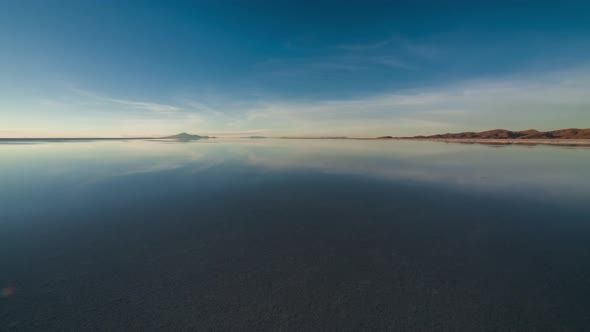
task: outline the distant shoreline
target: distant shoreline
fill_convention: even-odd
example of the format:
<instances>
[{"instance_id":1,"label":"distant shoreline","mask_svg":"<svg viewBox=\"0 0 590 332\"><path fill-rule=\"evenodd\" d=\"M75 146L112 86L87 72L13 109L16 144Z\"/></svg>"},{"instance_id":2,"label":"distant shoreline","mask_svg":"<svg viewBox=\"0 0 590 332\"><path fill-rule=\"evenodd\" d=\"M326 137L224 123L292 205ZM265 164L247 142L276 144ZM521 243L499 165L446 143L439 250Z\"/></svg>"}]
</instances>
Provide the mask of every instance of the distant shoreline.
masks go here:
<instances>
[{"instance_id":1,"label":"distant shoreline","mask_svg":"<svg viewBox=\"0 0 590 332\"><path fill-rule=\"evenodd\" d=\"M88 141L107 140L105 141L112 140L150 140L161 139L163 138L149 137L130 137L128 138L0 138L0 141Z\"/></svg>"},{"instance_id":2,"label":"distant shoreline","mask_svg":"<svg viewBox=\"0 0 590 332\"><path fill-rule=\"evenodd\" d=\"M590 147L590 139L530 139L508 138L435 138L413 137L380 137L376 138L372 137L367 138L359 137L265 137L265 139L312 140L355 140L378 141L412 141L450 143L496 145L502 146L509 145L542 145L567 146ZM54 142L97 141L119 141L142 140L177 140L184 141L181 139L154 137L130 137L128 138L0 138L0 142ZM241 137L238 139L252 139L248 137ZM191 141L196 141L199 139L191 139Z\"/></svg>"}]
</instances>

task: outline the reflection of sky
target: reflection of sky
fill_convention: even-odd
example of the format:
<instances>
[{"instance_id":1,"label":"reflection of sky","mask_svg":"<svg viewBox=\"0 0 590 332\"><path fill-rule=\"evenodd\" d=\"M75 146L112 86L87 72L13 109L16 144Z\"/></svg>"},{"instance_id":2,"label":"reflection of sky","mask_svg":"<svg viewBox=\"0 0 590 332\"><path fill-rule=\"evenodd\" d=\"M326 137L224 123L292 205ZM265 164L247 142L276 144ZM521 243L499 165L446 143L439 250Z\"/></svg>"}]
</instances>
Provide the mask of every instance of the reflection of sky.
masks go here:
<instances>
[{"instance_id":1,"label":"reflection of sky","mask_svg":"<svg viewBox=\"0 0 590 332\"><path fill-rule=\"evenodd\" d=\"M283 169L294 168L305 168L332 173L367 175L392 180L408 180L452 185L467 190L486 190L528 193L535 190L536 195L545 196L590 197L590 186L584 181L586 170L590 168L590 154L588 149L539 146L534 147L516 146L499 147L480 145L467 145L415 142L314 141L287 145L282 148L289 153L280 153L276 147L274 153L249 153L249 163L266 167ZM280 154L281 158L276 158L276 154Z\"/></svg>"},{"instance_id":2,"label":"reflection of sky","mask_svg":"<svg viewBox=\"0 0 590 332\"><path fill-rule=\"evenodd\" d=\"M306 171L367 176L390 181L415 181L454 187L459 189L522 194L534 193L537 198L562 198L575 201L590 197L590 185L585 181L590 164L589 149L539 146L534 147L514 146L502 147L416 142L363 141L345 140L218 140L180 144L142 141L108 142L47 143L29 145L0 145L2 157L0 165L0 197L9 198L28 197L36 192L47 190L82 190L86 186L135 174L161 174L165 177L168 171L180 170L192 174L224 165L253 168L258 172L279 172Z\"/></svg>"},{"instance_id":3,"label":"reflection of sky","mask_svg":"<svg viewBox=\"0 0 590 332\"><path fill-rule=\"evenodd\" d=\"M381 330L394 326L409 326L428 331L434 326L450 326L449 330L496 330L507 325L500 317L524 317L513 330L559 329L568 321L572 330L584 330L590 299L584 294L590 269L587 263L590 208L585 205L590 189L585 181L590 159L590 150L549 147L502 147L416 142L325 140L210 140L185 143L144 141L112 142L45 143L29 145L0 145L0 301L2 321L18 323L17 330L85 330L90 326L99 330L120 330L131 325L145 331L157 326L191 326L198 330L231 329L260 330L260 325L281 331L284 317L295 330L318 330L317 319L335 321L343 325L325 330L349 330L350 321L361 329ZM226 323L228 311L239 317ZM455 322L456 317L466 317L467 323ZM286 318L285 311L298 313ZM437 322L449 318L451 324Z\"/></svg>"}]
</instances>

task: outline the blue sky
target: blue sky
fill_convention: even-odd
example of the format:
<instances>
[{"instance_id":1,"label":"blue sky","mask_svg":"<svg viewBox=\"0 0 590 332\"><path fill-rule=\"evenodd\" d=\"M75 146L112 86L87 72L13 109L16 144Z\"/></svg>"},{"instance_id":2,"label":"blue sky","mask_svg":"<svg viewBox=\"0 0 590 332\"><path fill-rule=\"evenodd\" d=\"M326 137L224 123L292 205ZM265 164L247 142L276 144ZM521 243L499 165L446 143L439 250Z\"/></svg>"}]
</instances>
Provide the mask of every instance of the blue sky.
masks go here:
<instances>
[{"instance_id":1,"label":"blue sky","mask_svg":"<svg viewBox=\"0 0 590 332\"><path fill-rule=\"evenodd\" d=\"M251 1L21 1L0 0L0 137L114 136L157 135L186 131L200 134L231 135L342 135L357 136L408 135L497 128L518 129L554 129L566 127L590 127L590 6L581 1L391 1L385 2Z\"/></svg>"}]
</instances>

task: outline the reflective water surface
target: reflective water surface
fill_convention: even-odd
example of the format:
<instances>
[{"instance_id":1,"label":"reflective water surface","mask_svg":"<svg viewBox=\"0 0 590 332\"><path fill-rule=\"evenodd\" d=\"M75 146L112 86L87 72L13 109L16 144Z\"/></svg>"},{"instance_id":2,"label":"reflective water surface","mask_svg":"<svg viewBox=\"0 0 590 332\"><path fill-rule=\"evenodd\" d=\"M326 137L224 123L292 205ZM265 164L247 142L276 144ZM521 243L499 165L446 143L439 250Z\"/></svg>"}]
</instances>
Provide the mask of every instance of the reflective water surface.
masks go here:
<instances>
[{"instance_id":1,"label":"reflective water surface","mask_svg":"<svg viewBox=\"0 0 590 332\"><path fill-rule=\"evenodd\" d=\"M346 140L216 140L188 142L160 141L54 142L0 145L0 331L213 330L339 330L447 330L451 331L546 330L578 331L590 328L590 148L497 146L412 142Z\"/></svg>"}]
</instances>

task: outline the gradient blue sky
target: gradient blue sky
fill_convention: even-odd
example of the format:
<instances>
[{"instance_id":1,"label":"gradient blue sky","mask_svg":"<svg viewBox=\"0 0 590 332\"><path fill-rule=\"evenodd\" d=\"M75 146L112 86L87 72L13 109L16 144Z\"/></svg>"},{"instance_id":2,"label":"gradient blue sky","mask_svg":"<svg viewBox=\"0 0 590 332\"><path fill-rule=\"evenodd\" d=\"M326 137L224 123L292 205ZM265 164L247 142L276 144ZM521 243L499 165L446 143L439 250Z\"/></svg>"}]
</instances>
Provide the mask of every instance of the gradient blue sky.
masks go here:
<instances>
[{"instance_id":1,"label":"gradient blue sky","mask_svg":"<svg viewBox=\"0 0 590 332\"><path fill-rule=\"evenodd\" d=\"M357 1L192 1L52 1L0 0L0 137L52 137L162 135L184 131L202 134L227 135L338 135L359 136L408 135L497 128L518 129L554 129L568 127L590 127L590 5L583 1Z\"/></svg>"}]
</instances>

